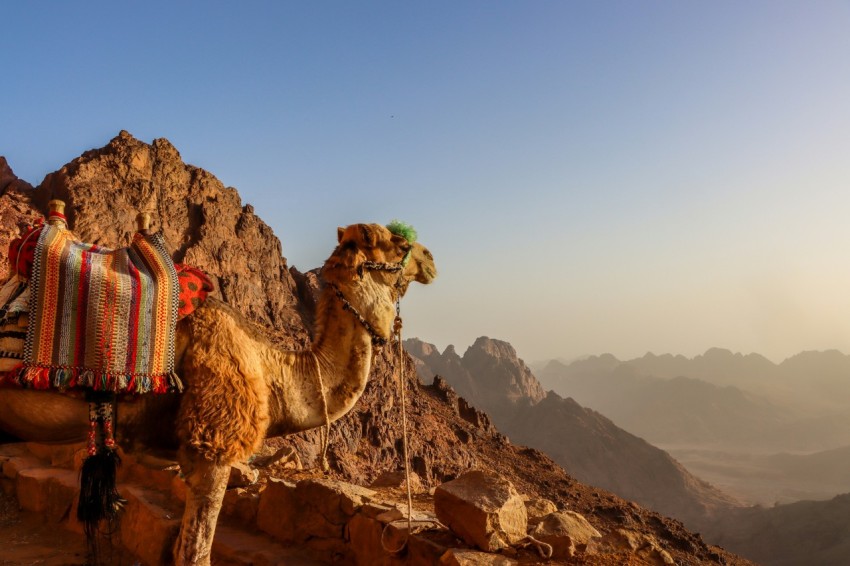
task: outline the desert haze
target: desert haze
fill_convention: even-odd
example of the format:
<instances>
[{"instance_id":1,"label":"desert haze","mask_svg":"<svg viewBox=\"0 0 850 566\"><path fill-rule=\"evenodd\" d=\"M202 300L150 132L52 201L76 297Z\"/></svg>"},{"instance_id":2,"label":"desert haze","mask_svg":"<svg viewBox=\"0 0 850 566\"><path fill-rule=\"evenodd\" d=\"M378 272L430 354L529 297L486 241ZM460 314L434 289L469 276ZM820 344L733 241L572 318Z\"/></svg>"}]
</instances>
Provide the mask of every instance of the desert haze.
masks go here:
<instances>
[{"instance_id":1,"label":"desert haze","mask_svg":"<svg viewBox=\"0 0 850 566\"><path fill-rule=\"evenodd\" d=\"M482 336L460 356L452 345L441 352L434 346L415 338L404 344L416 361L420 378L427 381L439 374L475 406L486 410L498 427L514 441L544 450L574 476L677 518L709 540L760 563L772 565L844 565L850 555L850 541L844 525L850 489L850 359L839 351L805 352L776 364L757 354L741 355L716 347L697 357L649 354L626 362L607 354L570 361L553 360L528 367L509 343Z\"/></svg>"},{"instance_id":2,"label":"desert haze","mask_svg":"<svg viewBox=\"0 0 850 566\"><path fill-rule=\"evenodd\" d=\"M757 354L742 355L716 348L694 358L651 354L623 362L610 355L593 356L567 364L553 360L536 372L544 386L603 413L624 428L669 452L695 474L746 502L768 505L808 499L825 499L850 490L850 357L838 351L804 352L776 364Z\"/></svg>"}]
</instances>

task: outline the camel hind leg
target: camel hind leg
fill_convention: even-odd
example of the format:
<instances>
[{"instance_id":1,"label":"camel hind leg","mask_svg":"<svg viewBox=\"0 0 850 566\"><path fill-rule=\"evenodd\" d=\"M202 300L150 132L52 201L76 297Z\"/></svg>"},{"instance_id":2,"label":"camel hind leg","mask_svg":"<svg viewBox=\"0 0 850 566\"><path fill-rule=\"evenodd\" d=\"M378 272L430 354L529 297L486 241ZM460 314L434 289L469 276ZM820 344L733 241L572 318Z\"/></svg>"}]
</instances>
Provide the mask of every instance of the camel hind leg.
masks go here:
<instances>
[{"instance_id":1,"label":"camel hind leg","mask_svg":"<svg viewBox=\"0 0 850 566\"><path fill-rule=\"evenodd\" d=\"M230 465L218 464L206 459L197 453L181 450L179 458L188 488L186 504L179 534L174 550L174 558L176 566L209 566L211 551L217 521L226 489L230 471Z\"/></svg>"}]
</instances>

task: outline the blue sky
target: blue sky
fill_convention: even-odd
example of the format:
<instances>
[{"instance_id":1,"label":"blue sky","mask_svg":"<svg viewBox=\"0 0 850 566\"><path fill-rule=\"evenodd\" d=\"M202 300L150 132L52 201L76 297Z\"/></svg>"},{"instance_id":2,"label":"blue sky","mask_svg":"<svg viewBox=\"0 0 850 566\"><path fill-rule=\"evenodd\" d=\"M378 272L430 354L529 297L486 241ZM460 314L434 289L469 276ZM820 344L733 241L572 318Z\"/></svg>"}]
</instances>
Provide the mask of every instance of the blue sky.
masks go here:
<instances>
[{"instance_id":1,"label":"blue sky","mask_svg":"<svg viewBox=\"0 0 850 566\"><path fill-rule=\"evenodd\" d=\"M4 5L4 47L0 52L0 150L18 175L34 184L87 149L103 146L123 128L144 141L169 138L187 162L205 168L238 191L274 229L291 264L303 270L318 266L333 246L336 225L401 218L414 224L437 258L441 276L432 287L412 289L405 304L406 332L443 347L452 342L462 352L479 334L509 340L526 360L607 352L626 358L649 351L697 354L714 345L780 359L804 349L850 348L850 222L850 2L265 2L99 3L21 2Z\"/></svg>"}]
</instances>

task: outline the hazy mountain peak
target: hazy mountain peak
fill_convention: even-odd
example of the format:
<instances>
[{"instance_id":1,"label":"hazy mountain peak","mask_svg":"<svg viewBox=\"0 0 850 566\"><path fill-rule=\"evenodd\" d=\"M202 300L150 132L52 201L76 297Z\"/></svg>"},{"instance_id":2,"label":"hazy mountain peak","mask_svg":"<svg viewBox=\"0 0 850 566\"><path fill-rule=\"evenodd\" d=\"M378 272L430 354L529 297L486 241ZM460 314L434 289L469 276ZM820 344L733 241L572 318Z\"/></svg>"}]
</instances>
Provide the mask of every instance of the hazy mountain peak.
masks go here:
<instances>
[{"instance_id":1,"label":"hazy mountain peak","mask_svg":"<svg viewBox=\"0 0 850 566\"><path fill-rule=\"evenodd\" d=\"M711 347L700 357L714 359L723 360L735 357L742 357L741 353L734 353L728 349L716 347Z\"/></svg>"},{"instance_id":2,"label":"hazy mountain peak","mask_svg":"<svg viewBox=\"0 0 850 566\"><path fill-rule=\"evenodd\" d=\"M464 355L464 358L477 350L483 351L488 355L498 359L502 359L514 361L518 360L517 354L515 348L509 343L504 341L481 336L469 347Z\"/></svg>"},{"instance_id":3,"label":"hazy mountain peak","mask_svg":"<svg viewBox=\"0 0 850 566\"><path fill-rule=\"evenodd\" d=\"M404 340L404 348L412 355L419 358L422 358L430 356L438 352L436 346L432 344L423 341L418 338L410 338Z\"/></svg>"},{"instance_id":4,"label":"hazy mountain peak","mask_svg":"<svg viewBox=\"0 0 850 566\"><path fill-rule=\"evenodd\" d=\"M849 357L836 349L829 349L827 350L810 350L801 352L786 359L784 363L790 361L802 361L800 360L811 361L818 360L843 361Z\"/></svg>"},{"instance_id":5,"label":"hazy mountain peak","mask_svg":"<svg viewBox=\"0 0 850 566\"><path fill-rule=\"evenodd\" d=\"M455 346L450 344L445 349L443 353L443 357L454 360L460 361L460 356L457 354Z\"/></svg>"}]
</instances>

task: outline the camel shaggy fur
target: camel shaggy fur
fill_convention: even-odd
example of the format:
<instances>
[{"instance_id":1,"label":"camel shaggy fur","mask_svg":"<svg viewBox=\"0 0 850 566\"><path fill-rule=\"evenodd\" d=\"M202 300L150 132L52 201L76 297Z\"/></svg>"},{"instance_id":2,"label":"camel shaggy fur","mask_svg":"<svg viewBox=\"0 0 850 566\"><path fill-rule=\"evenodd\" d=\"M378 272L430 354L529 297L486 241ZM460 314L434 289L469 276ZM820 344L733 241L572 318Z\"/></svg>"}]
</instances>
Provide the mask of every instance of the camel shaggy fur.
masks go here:
<instances>
[{"instance_id":1,"label":"camel shaggy fur","mask_svg":"<svg viewBox=\"0 0 850 566\"><path fill-rule=\"evenodd\" d=\"M176 565L208 565L215 528L232 463L245 460L259 447L264 437L290 434L311 429L340 418L351 409L365 388L373 356L373 340L390 340L396 303L411 281L429 284L437 275L430 251L376 224L357 224L338 231L338 245L321 270L325 285L318 300L313 345L306 351L283 351L273 346L231 307L212 299L177 325L177 370L186 387L182 395L150 395L138 402L119 405L117 433L122 446L138 449L178 447L177 457L189 488L180 533L173 552ZM86 403L57 393L0 389L0 428L25 440L64 441L83 439L87 425Z\"/></svg>"}]
</instances>

